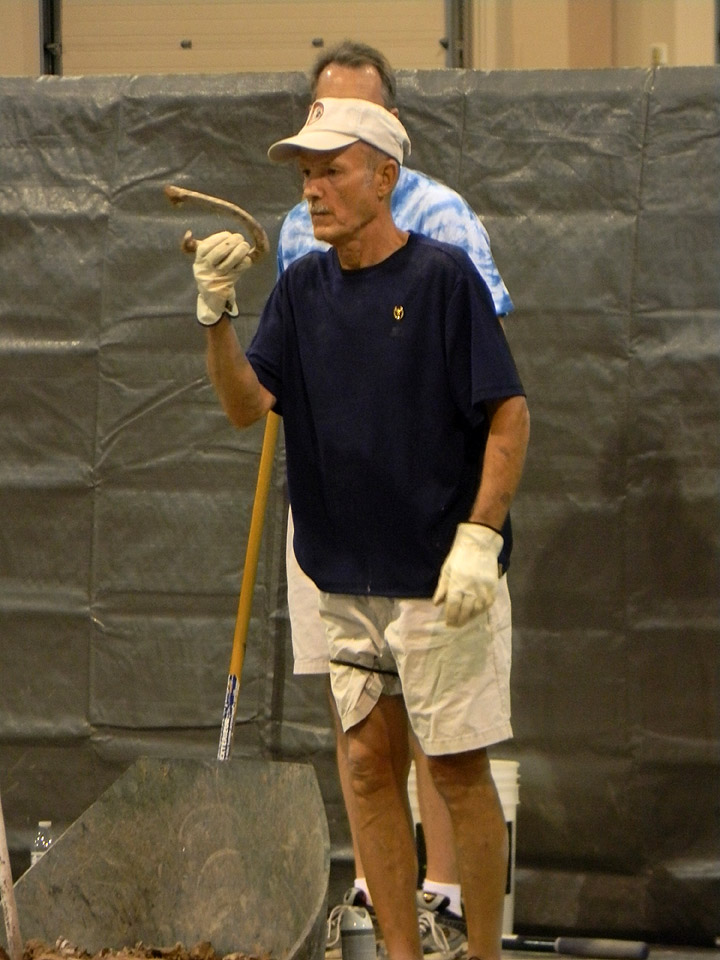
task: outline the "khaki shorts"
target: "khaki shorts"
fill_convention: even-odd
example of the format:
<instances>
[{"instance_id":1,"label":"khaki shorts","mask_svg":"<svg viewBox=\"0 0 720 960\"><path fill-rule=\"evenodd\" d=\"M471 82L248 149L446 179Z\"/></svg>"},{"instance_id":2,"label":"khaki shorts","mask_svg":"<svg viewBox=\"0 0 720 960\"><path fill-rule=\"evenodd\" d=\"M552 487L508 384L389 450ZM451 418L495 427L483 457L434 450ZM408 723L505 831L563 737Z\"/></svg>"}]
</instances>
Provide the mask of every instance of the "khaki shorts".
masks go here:
<instances>
[{"instance_id":1,"label":"khaki shorts","mask_svg":"<svg viewBox=\"0 0 720 960\"><path fill-rule=\"evenodd\" d=\"M511 738L510 710L511 608L506 576L499 580L497 597L489 611L459 628L448 628L444 621L444 610L427 599L402 599L331 594L320 592L320 612L325 623L330 657L330 679L344 730L348 730L367 716L381 695L403 694L410 722L424 752L429 755L451 754L484 747Z\"/></svg>"},{"instance_id":2,"label":"khaki shorts","mask_svg":"<svg viewBox=\"0 0 720 960\"><path fill-rule=\"evenodd\" d=\"M288 603L291 627L294 664L293 672L300 675L329 673L329 656L325 628L318 611L319 594L317 586L304 572L299 565L293 550L293 538L294 530L291 510L288 517L288 526L286 546L286 564L288 591Z\"/></svg>"}]
</instances>

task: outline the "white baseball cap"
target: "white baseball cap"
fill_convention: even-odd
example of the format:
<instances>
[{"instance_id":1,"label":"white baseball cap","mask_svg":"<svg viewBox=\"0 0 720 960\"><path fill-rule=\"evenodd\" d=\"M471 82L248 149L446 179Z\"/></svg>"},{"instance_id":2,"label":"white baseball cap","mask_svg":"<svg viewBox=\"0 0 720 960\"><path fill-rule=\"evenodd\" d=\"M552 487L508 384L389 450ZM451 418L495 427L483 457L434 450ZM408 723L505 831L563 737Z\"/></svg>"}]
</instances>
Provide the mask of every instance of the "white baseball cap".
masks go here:
<instances>
[{"instance_id":1,"label":"white baseball cap","mask_svg":"<svg viewBox=\"0 0 720 960\"><path fill-rule=\"evenodd\" d=\"M297 135L273 143L268 150L268 158L275 163L284 163L293 159L302 150L325 152L339 149L360 141L370 144L394 159L401 165L410 152L411 147L409 137L402 123L384 107L366 100L351 98L328 98L316 100L311 106L304 126Z\"/></svg>"}]
</instances>

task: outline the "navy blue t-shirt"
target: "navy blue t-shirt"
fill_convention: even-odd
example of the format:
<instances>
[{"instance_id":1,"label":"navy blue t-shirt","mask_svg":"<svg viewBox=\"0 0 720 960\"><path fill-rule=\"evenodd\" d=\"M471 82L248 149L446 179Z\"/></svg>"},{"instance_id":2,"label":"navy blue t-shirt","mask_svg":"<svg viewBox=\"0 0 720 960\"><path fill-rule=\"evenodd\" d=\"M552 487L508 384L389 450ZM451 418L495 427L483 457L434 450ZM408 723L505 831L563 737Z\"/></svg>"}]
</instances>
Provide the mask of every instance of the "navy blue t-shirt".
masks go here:
<instances>
[{"instance_id":1,"label":"navy blue t-shirt","mask_svg":"<svg viewBox=\"0 0 720 960\"><path fill-rule=\"evenodd\" d=\"M488 425L484 402L524 393L489 292L469 257L459 248L412 233L406 245L379 264L356 270L342 270L335 251L309 253L283 272L267 303L247 355L261 383L278 399L274 410L284 418L289 493L295 525L294 549L301 567L323 592L411 597L431 597L458 523L466 520L476 496ZM508 561L509 543L507 538L501 560Z\"/></svg>"}]
</instances>

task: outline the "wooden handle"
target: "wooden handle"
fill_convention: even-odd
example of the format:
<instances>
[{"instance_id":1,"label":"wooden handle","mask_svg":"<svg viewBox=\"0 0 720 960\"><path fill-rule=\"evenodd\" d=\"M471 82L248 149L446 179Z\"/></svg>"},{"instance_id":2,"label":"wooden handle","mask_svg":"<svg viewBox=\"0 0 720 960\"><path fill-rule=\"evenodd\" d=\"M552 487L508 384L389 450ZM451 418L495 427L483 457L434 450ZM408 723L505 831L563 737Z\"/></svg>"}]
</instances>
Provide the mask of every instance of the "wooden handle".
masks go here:
<instances>
[{"instance_id":1,"label":"wooden handle","mask_svg":"<svg viewBox=\"0 0 720 960\"><path fill-rule=\"evenodd\" d=\"M232 745L240 679L242 671L259 555L280 419L278 415L270 411L267 416L247 545L237 612L221 727L217 759L221 761L229 759Z\"/></svg>"},{"instance_id":2,"label":"wooden handle","mask_svg":"<svg viewBox=\"0 0 720 960\"><path fill-rule=\"evenodd\" d=\"M13 886L10 861L7 844L1 798L0 801L0 899L2 903L8 949L10 960L22 960L23 947Z\"/></svg>"},{"instance_id":3,"label":"wooden handle","mask_svg":"<svg viewBox=\"0 0 720 960\"><path fill-rule=\"evenodd\" d=\"M170 184L164 187L165 194L173 205L178 205L188 200L194 201L211 207L217 210L230 213L234 217L240 220L250 233L254 245L247 256L254 263L268 253L270 247L267 235L260 223L246 211L240 207L228 201L209 195ZM187 253L195 253L197 242L188 229L183 238L180 248Z\"/></svg>"}]
</instances>

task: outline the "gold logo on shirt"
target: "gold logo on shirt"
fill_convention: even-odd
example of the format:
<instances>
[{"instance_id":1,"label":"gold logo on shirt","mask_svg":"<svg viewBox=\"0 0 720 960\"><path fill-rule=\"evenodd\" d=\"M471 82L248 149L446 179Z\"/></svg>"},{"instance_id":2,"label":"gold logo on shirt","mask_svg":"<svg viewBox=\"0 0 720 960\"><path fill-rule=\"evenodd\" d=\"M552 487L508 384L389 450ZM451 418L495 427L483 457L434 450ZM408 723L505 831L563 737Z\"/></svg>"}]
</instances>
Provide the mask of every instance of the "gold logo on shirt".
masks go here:
<instances>
[{"instance_id":1,"label":"gold logo on shirt","mask_svg":"<svg viewBox=\"0 0 720 960\"><path fill-rule=\"evenodd\" d=\"M404 315L404 306L395 306L393 312L393 316L395 321L399 322L403 319Z\"/></svg>"}]
</instances>

